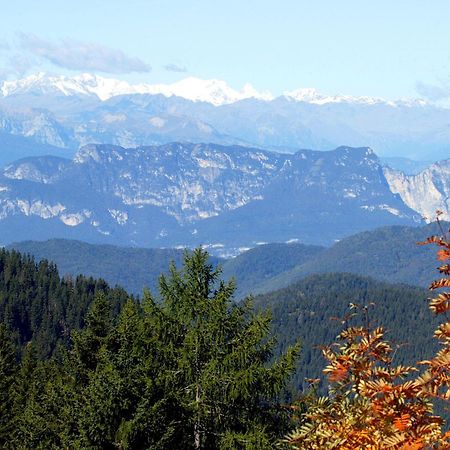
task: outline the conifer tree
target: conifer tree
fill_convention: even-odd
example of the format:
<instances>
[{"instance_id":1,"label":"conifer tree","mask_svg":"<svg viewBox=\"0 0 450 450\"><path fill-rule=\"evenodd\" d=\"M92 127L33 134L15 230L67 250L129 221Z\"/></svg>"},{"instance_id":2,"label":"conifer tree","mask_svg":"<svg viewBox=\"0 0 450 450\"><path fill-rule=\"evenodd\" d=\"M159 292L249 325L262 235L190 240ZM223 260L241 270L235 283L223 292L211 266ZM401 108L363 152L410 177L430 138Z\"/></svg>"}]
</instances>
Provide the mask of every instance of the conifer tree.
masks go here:
<instances>
[{"instance_id":1,"label":"conifer tree","mask_svg":"<svg viewBox=\"0 0 450 450\"><path fill-rule=\"evenodd\" d=\"M6 328L3 324L0 324L0 448L8 448L8 444L14 425L13 421L14 417L14 394L13 385L15 381L15 377L17 372L17 366L16 357L13 346Z\"/></svg>"},{"instance_id":2,"label":"conifer tree","mask_svg":"<svg viewBox=\"0 0 450 450\"><path fill-rule=\"evenodd\" d=\"M293 371L298 348L291 348L276 363L270 363L274 341L270 337L270 317L267 313L254 314L250 301L235 306L232 300L235 287L233 282L226 283L220 280L220 269L214 268L208 261L208 253L197 248L191 255L185 254L183 270L178 271L172 264L169 277L161 276L160 282L161 304L156 304L147 296L146 301L146 311L162 348L166 367L171 375L168 380L171 389L175 394L183 416L187 419L190 428L180 448L208 449L223 448L271 448L281 409L276 406L276 397Z\"/></svg>"}]
</instances>

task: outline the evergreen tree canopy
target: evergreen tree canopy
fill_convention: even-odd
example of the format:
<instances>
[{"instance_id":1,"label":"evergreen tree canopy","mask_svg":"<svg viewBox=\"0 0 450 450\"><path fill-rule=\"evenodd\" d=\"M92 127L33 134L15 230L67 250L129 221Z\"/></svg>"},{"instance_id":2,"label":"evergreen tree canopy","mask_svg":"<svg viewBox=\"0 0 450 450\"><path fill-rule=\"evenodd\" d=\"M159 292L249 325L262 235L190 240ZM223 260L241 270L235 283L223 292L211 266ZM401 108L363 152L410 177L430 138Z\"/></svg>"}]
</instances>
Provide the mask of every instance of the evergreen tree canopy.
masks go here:
<instances>
[{"instance_id":1,"label":"evergreen tree canopy","mask_svg":"<svg viewBox=\"0 0 450 450\"><path fill-rule=\"evenodd\" d=\"M84 327L71 331L68 346L61 345L50 360L38 360L32 341L25 346L20 367L11 364L6 347L0 346L0 369L7 373L16 374L17 388L12 397L12 406L7 408L14 421L14 429L5 442L5 448L24 449L137 449L270 449L287 430L290 424L288 409L280 405L278 396L294 369L298 346L291 347L274 362L273 353L275 342L270 333L270 316L264 312L254 314L250 300L237 305L233 303L234 284L221 282L219 270L208 263L208 254L200 248L191 254L185 253L183 268L179 271L172 265L169 276L160 278L160 298L157 303L147 291L142 304L131 297L126 301L118 315L113 312L118 303L104 290L98 290L83 319ZM0 440L9 423L5 414L5 421L0 423Z\"/></svg>"},{"instance_id":2,"label":"evergreen tree canopy","mask_svg":"<svg viewBox=\"0 0 450 450\"><path fill-rule=\"evenodd\" d=\"M250 299L239 305L233 304L234 282L225 283L219 279L220 270L208 263L208 254L201 249L196 249L191 256L186 254L183 269L179 273L173 265L169 277L161 276L160 283L161 304L156 304L147 294L144 307L151 320L151 325L164 352L165 360L174 376L171 381L178 402L189 422L193 437L184 444L184 448L257 448L263 441L269 448L274 428L278 426L279 408L274 408L274 400L293 371L298 347L292 347L275 363L270 363L275 342L270 337L270 316L266 313L254 314Z\"/></svg>"}]
</instances>

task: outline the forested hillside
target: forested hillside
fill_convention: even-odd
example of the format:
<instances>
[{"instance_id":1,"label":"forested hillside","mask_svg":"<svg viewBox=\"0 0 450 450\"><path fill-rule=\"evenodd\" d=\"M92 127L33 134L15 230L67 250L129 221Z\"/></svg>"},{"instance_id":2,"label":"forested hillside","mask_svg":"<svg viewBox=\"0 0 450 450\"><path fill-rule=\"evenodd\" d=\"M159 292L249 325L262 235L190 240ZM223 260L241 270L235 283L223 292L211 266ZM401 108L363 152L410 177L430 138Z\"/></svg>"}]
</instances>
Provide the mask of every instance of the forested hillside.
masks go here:
<instances>
[{"instance_id":1,"label":"forested hillside","mask_svg":"<svg viewBox=\"0 0 450 450\"><path fill-rule=\"evenodd\" d=\"M56 263L61 274L82 274L104 279L111 285L119 285L135 295L141 295L144 288L149 288L153 294L157 294L158 288L158 279L161 273L168 273L168 268L171 261L179 266L183 259L184 250L172 249L149 249L90 244L75 240L54 239L46 241L25 241L13 244L7 248L13 248L25 254L33 255L37 260L46 259ZM322 251L323 247L298 244L294 243L290 244L275 243L258 246L241 254L235 258L225 260L210 255L209 259L215 265L220 263L223 269L223 278L227 280L233 277L237 280L236 298L240 298L259 289L262 283L303 263Z\"/></svg>"},{"instance_id":2,"label":"forested hillside","mask_svg":"<svg viewBox=\"0 0 450 450\"><path fill-rule=\"evenodd\" d=\"M361 233L348 237L328 248L297 243L276 243L259 245L233 258L224 260L210 255L211 262L222 266L224 279L236 278L237 284L236 298L239 299L251 293L255 294L268 292L285 287L308 275L316 273L349 272L393 283L403 283L420 286L427 286L430 275L430 269L436 265L436 256L431 248L415 245L425 237L439 232L438 226L434 223L423 227L385 227ZM135 295L140 295L146 286L156 294L159 274L167 272L170 261L180 264L183 256L183 251L174 249L148 249L89 244L84 242L59 239L45 241L26 241L13 244L9 248L14 248L23 253L34 255L36 259L47 259L56 263L61 273L75 276L80 273L90 276L103 278L111 285L119 285Z\"/></svg>"},{"instance_id":3,"label":"forested hillside","mask_svg":"<svg viewBox=\"0 0 450 450\"><path fill-rule=\"evenodd\" d=\"M156 293L160 274L167 273L171 260L178 266L182 263L183 251L174 249L148 249L124 247L119 247L111 245L95 245L75 240L53 239L46 241L26 241L14 244L9 247L16 249L22 253L33 255L37 260L46 259L56 263L61 274L69 274L73 276L81 274L104 279L111 285L118 285L136 295L141 295L145 287Z\"/></svg>"},{"instance_id":4,"label":"forested hillside","mask_svg":"<svg viewBox=\"0 0 450 450\"><path fill-rule=\"evenodd\" d=\"M247 295L259 291L263 285L270 289L271 280L283 273L288 272L297 266L303 264L313 258L321 254L325 249L324 247L294 243L287 244L283 243L273 243L269 244L260 245L241 254L234 258L223 261L221 263L223 270L222 276L225 279L235 278L237 283L236 297L239 299Z\"/></svg>"},{"instance_id":5,"label":"forested hillside","mask_svg":"<svg viewBox=\"0 0 450 450\"><path fill-rule=\"evenodd\" d=\"M286 288L255 297L255 307L272 311L272 325L274 333L278 338L278 350L282 351L288 346L300 339L302 346L301 355L293 381L294 390L298 391L308 385L303 379L320 377L321 373L325 366L325 361L322 356L320 346L331 344L342 329L345 323L345 318L350 313L349 304L372 305L369 309L370 326L374 327L381 325L387 330L387 338L399 347L395 355L396 361L406 364L414 364L432 354L437 347L433 339L433 333L437 323L429 313L425 300L429 293L424 289L405 285L384 283L366 277L345 273L319 274L310 276ZM361 321L350 320L349 324L361 324Z\"/></svg>"},{"instance_id":6,"label":"forested hillside","mask_svg":"<svg viewBox=\"0 0 450 450\"><path fill-rule=\"evenodd\" d=\"M196 249L190 256L186 255L182 271L172 268L170 275L160 279L161 302L156 303L147 293L141 303L130 298L124 305L122 292L110 291L104 283L100 289L91 279L89 290L78 288L78 284L58 279L56 267L41 263L37 266L29 259L14 253L3 252L2 276L4 280L2 304L16 306L16 292L23 292L20 298L24 313L37 316L31 323L32 332L26 336L21 323L10 321L16 314L6 314L0 328L0 448L11 449L161 449L270 449L290 428L289 410L279 402L281 392L293 371L298 348L293 346L277 359L273 358L273 344L269 331L270 318L264 313L255 314L246 301L237 306L232 304L233 284L219 283L219 273L208 261L207 253ZM53 358L39 361L35 353L40 350L41 356L49 356L38 340L38 333L53 335L54 330L34 325L57 306L85 312L87 302L91 303L80 330L70 330L64 312L58 314L67 338L66 346L60 346ZM14 343L18 334L22 342L30 336L31 340L24 346L22 359L17 361ZM66 300L56 294L66 287L78 294Z\"/></svg>"},{"instance_id":7,"label":"forested hillside","mask_svg":"<svg viewBox=\"0 0 450 450\"><path fill-rule=\"evenodd\" d=\"M101 293L112 303L112 313L116 316L129 295L121 288L110 288L104 280L81 276L60 278L57 267L45 260L36 263L31 257L24 256L15 251L7 251L3 249L0 252L0 323L4 323L12 333L12 337L17 348L21 348L29 342L33 342L33 348L37 357L46 358L52 355L59 341L68 344L71 331L82 328L85 324L85 316L95 296Z\"/></svg>"},{"instance_id":8,"label":"forested hillside","mask_svg":"<svg viewBox=\"0 0 450 450\"><path fill-rule=\"evenodd\" d=\"M375 278L381 280L394 283L403 283L424 287L428 285L430 276L430 268L436 267L436 257L435 252L432 248L416 245L426 236L442 233L436 222L422 227L404 227L400 226L384 227L371 231L362 232L341 240L324 251L313 256L301 264L263 282L256 288L256 292L267 292L285 287L308 275L316 273L347 272ZM448 225L443 223L444 228Z\"/></svg>"}]
</instances>

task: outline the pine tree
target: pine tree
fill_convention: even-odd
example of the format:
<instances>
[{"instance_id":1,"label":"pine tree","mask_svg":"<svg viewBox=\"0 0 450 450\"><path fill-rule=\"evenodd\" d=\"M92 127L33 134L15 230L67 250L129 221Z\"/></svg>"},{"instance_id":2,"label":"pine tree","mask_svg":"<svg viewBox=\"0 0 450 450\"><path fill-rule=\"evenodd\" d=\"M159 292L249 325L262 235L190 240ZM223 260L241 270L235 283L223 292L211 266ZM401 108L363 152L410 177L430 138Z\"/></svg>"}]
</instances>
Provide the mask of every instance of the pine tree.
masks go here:
<instances>
[{"instance_id":1,"label":"pine tree","mask_svg":"<svg viewBox=\"0 0 450 450\"><path fill-rule=\"evenodd\" d=\"M18 367L15 352L8 332L3 324L0 324L0 448L9 448L10 439L13 427L14 411L13 412L14 402L14 394L13 385Z\"/></svg>"},{"instance_id":2,"label":"pine tree","mask_svg":"<svg viewBox=\"0 0 450 450\"><path fill-rule=\"evenodd\" d=\"M271 362L274 341L270 336L270 317L267 313L254 314L250 300L236 306L232 300L235 287L233 282L226 283L220 280L220 270L208 263L208 253L197 248L191 255L185 254L183 270L178 271L172 264L169 277L161 276L160 283L161 305L156 304L147 296L145 301L147 316L161 346L165 367L169 374L167 381L179 402L180 412L188 421L189 427L179 448L209 449L222 448L270 448L276 436L274 431L279 424L280 410L276 403L276 397L293 371L299 347L291 348L276 362Z\"/></svg>"},{"instance_id":3,"label":"pine tree","mask_svg":"<svg viewBox=\"0 0 450 450\"><path fill-rule=\"evenodd\" d=\"M113 327L112 320L112 304L103 292L98 292L86 316L86 326L80 331L74 331L72 335L73 343L73 351L71 352L72 364L74 368L77 372L76 376L81 381L85 381L91 371L96 369L99 359L99 353L102 346L106 342Z\"/></svg>"}]
</instances>

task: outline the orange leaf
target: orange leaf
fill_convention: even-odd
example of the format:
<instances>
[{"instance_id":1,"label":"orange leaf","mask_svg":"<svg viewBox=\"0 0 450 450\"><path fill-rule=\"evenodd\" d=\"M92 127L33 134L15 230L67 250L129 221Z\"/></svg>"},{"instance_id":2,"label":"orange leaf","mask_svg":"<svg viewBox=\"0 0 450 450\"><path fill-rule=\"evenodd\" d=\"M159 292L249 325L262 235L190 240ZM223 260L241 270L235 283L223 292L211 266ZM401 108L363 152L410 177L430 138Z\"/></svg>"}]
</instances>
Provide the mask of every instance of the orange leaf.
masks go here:
<instances>
[{"instance_id":1,"label":"orange leaf","mask_svg":"<svg viewBox=\"0 0 450 450\"><path fill-rule=\"evenodd\" d=\"M444 287L449 287L450 285L450 279L444 278L432 282L429 287L430 290L432 290Z\"/></svg>"},{"instance_id":2,"label":"orange leaf","mask_svg":"<svg viewBox=\"0 0 450 450\"><path fill-rule=\"evenodd\" d=\"M336 382L341 381L347 377L348 371L346 367L338 363L336 368L331 371L329 375L329 380L332 382Z\"/></svg>"},{"instance_id":3,"label":"orange leaf","mask_svg":"<svg viewBox=\"0 0 450 450\"><path fill-rule=\"evenodd\" d=\"M437 252L437 259L440 260L444 261L448 259L450 259L450 254L449 250L442 249Z\"/></svg>"},{"instance_id":4,"label":"orange leaf","mask_svg":"<svg viewBox=\"0 0 450 450\"><path fill-rule=\"evenodd\" d=\"M395 419L394 422L394 427L399 431L403 431L407 429L410 425L410 415L408 414L402 414L401 417Z\"/></svg>"}]
</instances>

